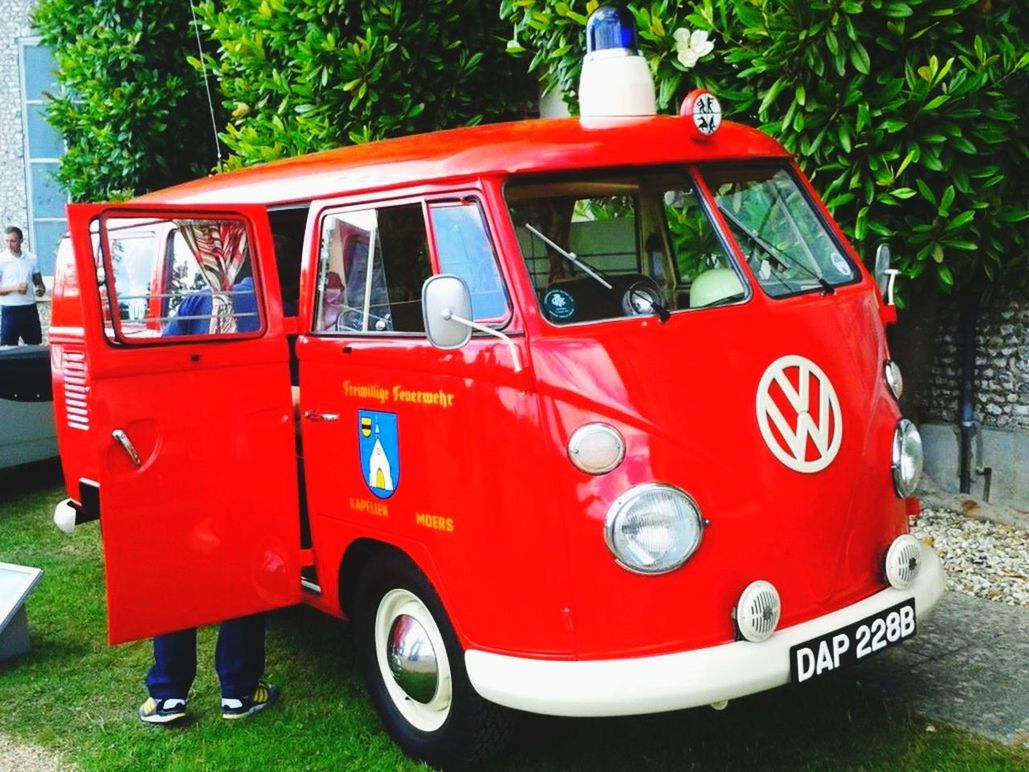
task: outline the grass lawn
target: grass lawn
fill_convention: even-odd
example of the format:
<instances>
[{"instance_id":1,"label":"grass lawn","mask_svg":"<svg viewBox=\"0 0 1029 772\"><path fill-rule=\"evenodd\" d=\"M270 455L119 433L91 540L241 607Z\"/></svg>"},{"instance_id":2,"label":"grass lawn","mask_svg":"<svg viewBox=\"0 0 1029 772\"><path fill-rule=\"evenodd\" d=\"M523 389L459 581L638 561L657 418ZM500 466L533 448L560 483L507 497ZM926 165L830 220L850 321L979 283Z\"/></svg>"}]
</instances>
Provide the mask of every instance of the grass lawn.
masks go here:
<instances>
[{"instance_id":1,"label":"grass lawn","mask_svg":"<svg viewBox=\"0 0 1029 772\"><path fill-rule=\"evenodd\" d=\"M27 605L33 652L0 665L0 733L58 750L83 769L277 769L406 770L424 768L403 757L380 728L356 672L348 626L302 607L270 615L267 640L269 677L283 687L283 703L250 719L229 723L219 718L213 660L214 630L201 631L200 672L190 701L194 720L178 729L142 725L134 712L145 697L142 678L151 656L147 642L110 648L106 645L103 576L98 526L86 525L69 538L51 525L52 507L63 494L55 464L41 464L0 473L0 560L41 567L46 574ZM490 770L771 769L1028 769L1029 754L939 726L931 733L925 720L912 717L870 695L845 674L800 688L786 688L738 701L721 713L706 708L661 715L615 719L577 720L527 717L513 746Z\"/></svg>"}]
</instances>

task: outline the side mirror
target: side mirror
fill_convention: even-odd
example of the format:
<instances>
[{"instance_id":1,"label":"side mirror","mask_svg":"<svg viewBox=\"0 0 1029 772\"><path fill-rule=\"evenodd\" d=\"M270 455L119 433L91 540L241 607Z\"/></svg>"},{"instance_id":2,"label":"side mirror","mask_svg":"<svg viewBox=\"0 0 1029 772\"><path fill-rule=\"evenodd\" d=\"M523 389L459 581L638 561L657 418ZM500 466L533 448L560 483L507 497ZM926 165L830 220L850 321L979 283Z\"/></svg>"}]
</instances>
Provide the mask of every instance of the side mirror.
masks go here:
<instances>
[{"instance_id":1,"label":"side mirror","mask_svg":"<svg viewBox=\"0 0 1029 772\"><path fill-rule=\"evenodd\" d=\"M886 290L887 270L890 266L891 254L889 245L885 243L880 243L876 250L874 263L873 276L883 295L885 296Z\"/></svg>"},{"instance_id":2,"label":"side mirror","mask_svg":"<svg viewBox=\"0 0 1029 772\"><path fill-rule=\"evenodd\" d=\"M422 308L424 327L431 343L436 347L444 350L462 348L471 337L472 328L457 319L466 320L472 316L470 292L464 280L456 276L442 274L431 277L424 282L422 290Z\"/></svg>"},{"instance_id":3,"label":"side mirror","mask_svg":"<svg viewBox=\"0 0 1029 772\"><path fill-rule=\"evenodd\" d=\"M893 291L895 278L899 274L898 270L890 268L891 254L888 244L882 243L877 247L874 264L873 276L887 305L894 306L894 298Z\"/></svg>"}]
</instances>

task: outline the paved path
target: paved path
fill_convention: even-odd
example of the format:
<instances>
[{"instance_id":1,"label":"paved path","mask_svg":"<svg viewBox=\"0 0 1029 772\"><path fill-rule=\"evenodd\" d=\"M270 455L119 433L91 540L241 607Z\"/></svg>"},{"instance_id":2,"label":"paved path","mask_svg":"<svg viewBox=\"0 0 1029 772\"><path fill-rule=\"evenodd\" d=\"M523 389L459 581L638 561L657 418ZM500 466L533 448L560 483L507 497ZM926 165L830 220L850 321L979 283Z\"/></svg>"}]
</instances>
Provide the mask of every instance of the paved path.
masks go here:
<instances>
[{"instance_id":1,"label":"paved path","mask_svg":"<svg viewBox=\"0 0 1029 772\"><path fill-rule=\"evenodd\" d=\"M947 592L935 611L910 641L859 666L856 680L877 690L889 699L927 718L944 722L1006 744L1029 748L1029 609L982 600L954 592Z\"/></svg>"}]
</instances>

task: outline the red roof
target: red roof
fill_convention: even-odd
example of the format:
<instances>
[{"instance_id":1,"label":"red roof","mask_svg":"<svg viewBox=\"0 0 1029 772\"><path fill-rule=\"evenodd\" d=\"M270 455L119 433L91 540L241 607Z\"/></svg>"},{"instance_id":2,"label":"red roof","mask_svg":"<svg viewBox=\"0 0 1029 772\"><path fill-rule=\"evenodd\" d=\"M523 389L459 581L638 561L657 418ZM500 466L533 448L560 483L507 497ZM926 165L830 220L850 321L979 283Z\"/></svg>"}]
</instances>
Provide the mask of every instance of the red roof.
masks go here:
<instances>
[{"instance_id":1,"label":"red roof","mask_svg":"<svg viewBox=\"0 0 1029 772\"><path fill-rule=\"evenodd\" d=\"M372 189L378 190L421 183L457 182L486 176L551 172L565 169L638 166L786 156L786 151L770 137L756 130L726 121L711 139L695 140L688 132L683 117L659 116L641 119L542 119L455 129L345 147L212 176L142 196L148 202L177 203L286 203Z\"/></svg>"}]
</instances>

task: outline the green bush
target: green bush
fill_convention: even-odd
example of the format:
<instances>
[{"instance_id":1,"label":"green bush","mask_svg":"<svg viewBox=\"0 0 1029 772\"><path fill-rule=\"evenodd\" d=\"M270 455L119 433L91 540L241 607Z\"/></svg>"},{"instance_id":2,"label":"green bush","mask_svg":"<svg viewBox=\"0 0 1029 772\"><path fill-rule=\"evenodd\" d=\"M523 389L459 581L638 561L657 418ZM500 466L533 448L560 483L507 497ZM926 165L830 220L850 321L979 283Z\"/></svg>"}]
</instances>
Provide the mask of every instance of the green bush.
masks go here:
<instances>
[{"instance_id":1,"label":"green bush","mask_svg":"<svg viewBox=\"0 0 1029 772\"><path fill-rule=\"evenodd\" d=\"M991 286L1029 291L1026 221L1029 184L1024 173L1027 149L1026 17L1015 4L995 5L989 0L836 0L704 0L686 8L671 0L628 5L637 23L641 48L654 70L660 110L674 109L687 90L704 85L721 95L729 116L762 127L793 151L862 255L870 258L878 241L891 241L897 265L909 279L947 291L957 286L975 293ZM501 0L501 15L515 25L508 51L532 53L531 67L547 88L561 88L573 104L581 57L583 24L595 0ZM709 31L716 46L691 69L680 57L676 29Z\"/></svg>"},{"instance_id":2,"label":"green bush","mask_svg":"<svg viewBox=\"0 0 1029 772\"><path fill-rule=\"evenodd\" d=\"M334 0L207 0L196 8L208 34L220 48L208 52L207 65L217 76L225 106L232 116L223 137L231 151L230 166L246 165L357 142L524 115L536 88L522 64L505 55L503 40L506 31L493 6L472 0L381 0L375 3Z\"/></svg>"},{"instance_id":3,"label":"green bush","mask_svg":"<svg viewBox=\"0 0 1029 772\"><path fill-rule=\"evenodd\" d=\"M185 59L185 51L196 46L188 3L159 0L41 0L33 16L33 25L54 55L62 93L54 95L47 109L47 120L62 134L67 146L56 178L74 201L118 199L201 175L215 164L216 155L212 126L202 80Z\"/></svg>"}]
</instances>

